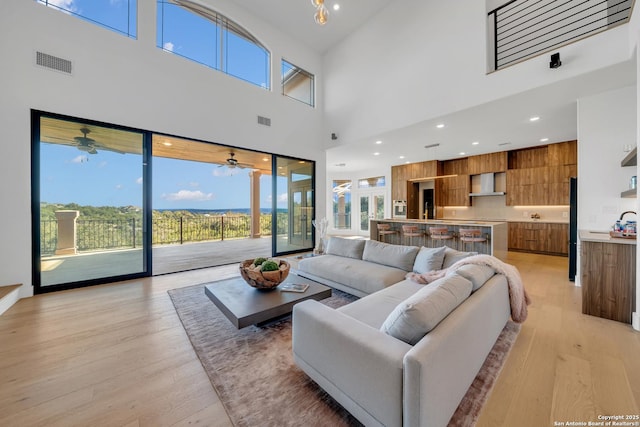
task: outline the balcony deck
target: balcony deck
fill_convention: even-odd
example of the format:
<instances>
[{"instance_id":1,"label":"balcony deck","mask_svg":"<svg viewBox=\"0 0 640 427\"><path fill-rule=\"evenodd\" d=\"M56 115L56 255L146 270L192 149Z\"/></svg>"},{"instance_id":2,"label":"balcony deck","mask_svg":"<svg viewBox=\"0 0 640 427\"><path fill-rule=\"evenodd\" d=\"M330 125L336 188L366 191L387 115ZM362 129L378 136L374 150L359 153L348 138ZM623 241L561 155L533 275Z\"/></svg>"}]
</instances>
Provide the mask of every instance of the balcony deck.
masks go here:
<instances>
[{"instance_id":1,"label":"balcony deck","mask_svg":"<svg viewBox=\"0 0 640 427\"><path fill-rule=\"evenodd\" d=\"M268 236L254 239L247 238L218 241L156 246L152 250L152 275L157 275L236 263L242 260L263 256L269 256L271 252L272 238ZM142 249L121 250L93 252L72 255L47 257L42 259L42 286L73 282L81 280L118 275L131 274L140 271L142 266L141 253ZM284 237L283 243L278 246L281 251L294 250L298 247L288 246Z\"/></svg>"}]
</instances>

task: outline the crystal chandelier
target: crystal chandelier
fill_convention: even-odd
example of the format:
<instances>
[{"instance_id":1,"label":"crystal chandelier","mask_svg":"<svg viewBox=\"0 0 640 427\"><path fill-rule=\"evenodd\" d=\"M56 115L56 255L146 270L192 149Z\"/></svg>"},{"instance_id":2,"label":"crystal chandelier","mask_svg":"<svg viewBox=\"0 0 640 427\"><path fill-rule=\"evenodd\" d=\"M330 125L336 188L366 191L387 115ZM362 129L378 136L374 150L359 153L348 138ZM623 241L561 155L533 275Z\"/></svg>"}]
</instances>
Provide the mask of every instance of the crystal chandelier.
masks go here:
<instances>
[{"instance_id":1,"label":"crystal chandelier","mask_svg":"<svg viewBox=\"0 0 640 427\"><path fill-rule=\"evenodd\" d=\"M314 15L314 19L317 24L322 25L326 24L328 17L329 13L328 9L324 6L324 0L311 0L311 2L316 9L316 13Z\"/></svg>"}]
</instances>

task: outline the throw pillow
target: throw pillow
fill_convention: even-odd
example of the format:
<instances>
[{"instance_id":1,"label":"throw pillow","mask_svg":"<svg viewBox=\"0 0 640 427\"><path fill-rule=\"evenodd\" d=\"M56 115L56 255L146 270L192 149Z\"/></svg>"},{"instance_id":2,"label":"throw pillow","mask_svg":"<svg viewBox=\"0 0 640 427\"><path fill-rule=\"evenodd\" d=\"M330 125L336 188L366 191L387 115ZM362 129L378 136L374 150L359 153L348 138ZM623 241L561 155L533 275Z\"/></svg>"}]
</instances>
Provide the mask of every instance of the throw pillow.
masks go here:
<instances>
[{"instance_id":1,"label":"throw pillow","mask_svg":"<svg viewBox=\"0 0 640 427\"><path fill-rule=\"evenodd\" d=\"M442 270L446 247L432 248L421 247L416 257L413 267L413 272L416 273L421 274L436 270Z\"/></svg>"},{"instance_id":2,"label":"throw pillow","mask_svg":"<svg viewBox=\"0 0 640 427\"><path fill-rule=\"evenodd\" d=\"M472 282L472 293L478 289L492 277L497 273L490 267L486 265L480 265L468 264L462 266L450 274L456 273Z\"/></svg>"},{"instance_id":3,"label":"throw pillow","mask_svg":"<svg viewBox=\"0 0 640 427\"><path fill-rule=\"evenodd\" d=\"M464 252L455 250L447 247L445 253L443 264L442 268L445 269L449 267L458 261L467 257L479 254L476 252Z\"/></svg>"},{"instance_id":4,"label":"throw pillow","mask_svg":"<svg viewBox=\"0 0 640 427\"><path fill-rule=\"evenodd\" d=\"M408 272L412 270L419 247L413 246L395 245L372 240L368 240L365 245L362 257L363 260L400 269Z\"/></svg>"},{"instance_id":5,"label":"throw pillow","mask_svg":"<svg viewBox=\"0 0 640 427\"><path fill-rule=\"evenodd\" d=\"M331 237L327 245L326 253L328 254L358 259L362 259L365 243L367 241L360 239L349 239L337 237Z\"/></svg>"},{"instance_id":6,"label":"throw pillow","mask_svg":"<svg viewBox=\"0 0 640 427\"><path fill-rule=\"evenodd\" d=\"M421 289L401 303L391 312L381 327L381 331L411 345L415 345L419 341L434 328L471 294L472 283L460 275L452 274L433 282Z\"/></svg>"}]
</instances>

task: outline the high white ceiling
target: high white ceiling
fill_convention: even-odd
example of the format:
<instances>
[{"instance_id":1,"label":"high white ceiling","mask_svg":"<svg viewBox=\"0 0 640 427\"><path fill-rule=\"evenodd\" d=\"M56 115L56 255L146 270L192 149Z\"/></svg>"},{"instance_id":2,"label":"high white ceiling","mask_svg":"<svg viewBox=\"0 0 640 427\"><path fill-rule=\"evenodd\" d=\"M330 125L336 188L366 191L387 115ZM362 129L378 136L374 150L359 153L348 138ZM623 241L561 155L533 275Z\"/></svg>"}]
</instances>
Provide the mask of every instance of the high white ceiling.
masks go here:
<instances>
[{"instance_id":1,"label":"high white ceiling","mask_svg":"<svg viewBox=\"0 0 640 427\"><path fill-rule=\"evenodd\" d=\"M324 26L317 25L314 20L315 8L310 0L236 0L237 4L263 19L290 36L317 51L323 53L361 26L382 9L392 4L394 0L325 0L325 5L329 10L329 20ZM334 11L333 6L337 3L340 7L339 11Z\"/></svg>"},{"instance_id":2,"label":"high white ceiling","mask_svg":"<svg viewBox=\"0 0 640 427\"><path fill-rule=\"evenodd\" d=\"M391 131L363 140L330 149L327 153L327 171L355 171L387 168L392 165L430 160L442 160L492 152L509 150L577 139L577 99L602 92L635 84L635 59L575 78L461 111L450 115L420 122L408 127ZM441 144L436 148L424 148L431 144ZM540 117L537 121L531 122L530 117ZM444 128L437 128L437 124L444 124ZM614 145L616 141L603 141ZM375 141L383 141L378 146ZM548 137L548 141L540 140Z\"/></svg>"},{"instance_id":3,"label":"high white ceiling","mask_svg":"<svg viewBox=\"0 0 640 427\"><path fill-rule=\"evenodd\" d=\"M601 92L636 84L635 59L631 61L572 79L458 112L447 116L423 121L410 126L332 148L327 151L327 168L328 172L371 170L381 170L397 164L435 159L440 160L461 157L460 152L471 155L507 150L577 139L577 99ZM330 12L329 22L324 26L317 25L313 18L315 10L310 0L235 0L239 5L322 54L352 33L387 6L392 7L395 0L325 0ZM424 149L425 145L440 143L438 148ZM332 11L335 3L340 3L340 11ZM528 121L533 115L541 118L535 122ZM438 123L446 124L444 128L435 128ZM379 146L374 143L379 140L383 142ZM547 137L549 141L539 141ZM472 145L476 140L480 144Z\"/></svg>"}]
</instances>

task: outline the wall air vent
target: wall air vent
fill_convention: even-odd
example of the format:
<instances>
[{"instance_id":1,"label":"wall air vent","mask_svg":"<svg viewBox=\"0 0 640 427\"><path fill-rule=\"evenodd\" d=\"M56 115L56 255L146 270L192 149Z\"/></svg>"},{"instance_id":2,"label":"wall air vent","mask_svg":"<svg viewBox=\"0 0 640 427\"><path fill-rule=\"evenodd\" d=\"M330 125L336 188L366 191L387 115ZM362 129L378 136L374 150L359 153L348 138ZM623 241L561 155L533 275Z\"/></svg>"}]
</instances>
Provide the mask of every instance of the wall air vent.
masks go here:
<instances>
[{"instance_id":1,"label":"wall air vent","mask_svg":"<svg viewBox=\"0 0 640 427\"><path fill-rule=\"evenodd\" d=\"M511 142L506 142L498 144L498 146L502 146L511 145Z\"/></svg>"},{"instance_id":2,"label":"wall air vent","mask_svg":"<svg viewBox=\"0 0 640 427\"><path fill-rule=\"evenodd\" d=\"M42 52L36 51L35 60L36 65L50 69L68 74L72 74L72 62L69 60L50 55Z\"/></svg>"},{"instance_id":3,"label":"wall air vent","mask_svg":"<svg viewBox=\"0 0 640 427\"><path fill-rule=\"evenodd\" d=\"M257 117L258 121L258 125L259 124L267 126L271 126L271 119L266 117L260 116Z\"/></svg>"}]
</instances>

